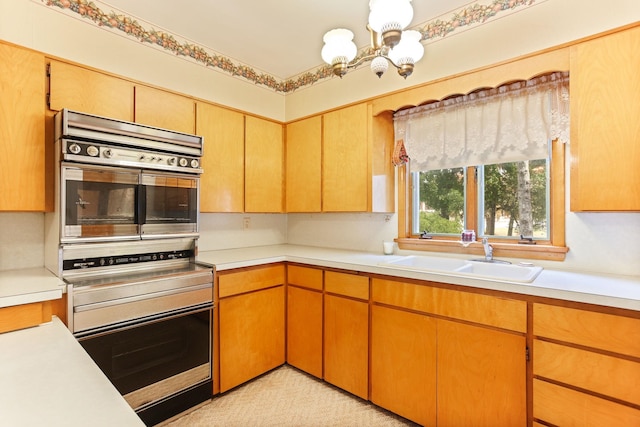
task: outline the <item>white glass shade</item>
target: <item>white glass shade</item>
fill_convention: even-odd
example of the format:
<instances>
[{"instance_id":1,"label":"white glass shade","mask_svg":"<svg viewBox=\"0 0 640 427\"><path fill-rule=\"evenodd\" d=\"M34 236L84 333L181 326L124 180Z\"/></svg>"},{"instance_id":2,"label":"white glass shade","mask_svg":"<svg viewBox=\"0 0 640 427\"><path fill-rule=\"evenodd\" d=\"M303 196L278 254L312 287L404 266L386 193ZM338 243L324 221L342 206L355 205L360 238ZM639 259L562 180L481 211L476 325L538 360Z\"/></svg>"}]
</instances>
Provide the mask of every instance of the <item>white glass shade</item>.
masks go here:
<instances>
[{"instance_id":1,"label":"white glass shade","mask_svg":"<svg viewBox=\"0 0 640 427\"><path fill-rule=\"evenodd\" d=\"M353 40L354 35L350 30L344 29L334 29L326 33L323 38L324 44L321 53L323 60L327 63L331 65L337 60L339 62L349 62L353 60L357 53L357 48Z\"/></svg>"},{"instance_id":2,"label":"white glass shade","mask_svg":"<svg viewBox=\"0 0 640 427\"><path fill-rule=\"evenodd\" d=\"M391 50L390 50L388 55L393 62L397 65L408 64L415 64L424 56L424 47L420 41L422 36L419 31L411 30L407 31L403 31L400 42Z\"/></svg>"},{"instance_id":3,"label":"white glass shade","mask_svg":"<svg viewBox=\"0 0 640 427\"><path fill-rule=\"evenodd\" d=\"M381 77L387 70L389 65L387 59L384 59L386 58L380 56L376 56L372 61L370 65L371 70L379 77Z\"/></svg>"},{"instance_id":4,"label":"white glass shade","mask_svg":"<svg viewBox=\"0 0 640 427\"><path fill-rule=\"evenodd\" d=\"M376 33L383 33L390 30L404 30L410 23L413 18L413 10L411 4L411 0L370 0L369 5L370 9L369 20L369 25Z\"/></svg>"}]
</instances>

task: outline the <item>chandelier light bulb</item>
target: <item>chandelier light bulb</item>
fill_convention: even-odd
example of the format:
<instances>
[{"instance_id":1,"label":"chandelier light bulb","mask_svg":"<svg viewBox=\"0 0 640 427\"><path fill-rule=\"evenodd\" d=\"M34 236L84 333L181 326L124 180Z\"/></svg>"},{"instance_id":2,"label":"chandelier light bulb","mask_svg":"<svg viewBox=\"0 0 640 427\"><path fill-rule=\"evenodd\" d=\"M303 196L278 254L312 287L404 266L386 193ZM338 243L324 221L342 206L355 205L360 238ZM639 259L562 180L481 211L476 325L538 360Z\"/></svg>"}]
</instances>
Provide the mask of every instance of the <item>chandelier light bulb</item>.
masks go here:
<instances>
[{"instance_id":1,"label":"chandelier light bulb","mask_svg":"<svg viewBox=\"0 0 640 427\"><path fill-rule=\"evenodd\" d=\"M370 9L369 20L369 25L375 32L383 34L388 31L402 31L408 26L413 18L413 10L411 4L411 0L370 0L369 5Z\"/></svg>"},{"instance_id":2,"label":"chandelier light bulb","mask_svg":"<svg viewBox=\"0 0 640 427\"><path fill-rule=\"evenodd\" d=\"M389 57L396 65L411 64L417 63L424 55L424 47L420 41L422 36L419 31L412 30L403 31L400 42L389 52Z\"/></svg>"},{"instance_id":3,"label":"chandelier light bulb","mask_svg":"<svg viewBox=\"0 0 640 427\"><path fill-rule=\"evenodd\" d=\"M357 48L353 40L354 35L350 30L344 29L334 29L326 33L323 38L324 44L321 53L322 59L331 66L337 62L349 62L353 60L357 53Z\"/></svg>"}]
</instances>

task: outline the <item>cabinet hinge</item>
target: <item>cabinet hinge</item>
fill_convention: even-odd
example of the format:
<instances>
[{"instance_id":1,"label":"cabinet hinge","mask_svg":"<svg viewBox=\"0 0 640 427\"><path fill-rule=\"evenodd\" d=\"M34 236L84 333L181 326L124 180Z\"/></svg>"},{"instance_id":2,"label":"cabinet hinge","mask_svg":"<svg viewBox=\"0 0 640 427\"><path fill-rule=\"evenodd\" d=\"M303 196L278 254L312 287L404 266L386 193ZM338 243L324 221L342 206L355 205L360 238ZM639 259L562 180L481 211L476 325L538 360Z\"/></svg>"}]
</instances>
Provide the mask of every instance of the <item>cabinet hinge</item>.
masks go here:
<instances>
[{"instance_id":1,"label":"cabinet hinge","mask_svg":"<svg viewBox=\"0 0 640 427\"><path fill-rule=\"evenodd\" d=\"M528 346L525 349L525 353L526 361L529 362L530 360L530 350Z\"/></svg>"},{"instance_id":2,"label":"cabinet hinge","mask_svg":"<svg viewBox=\"0 0 640 427\"><path fill-rule=\"evenodd\" d=\"M51 76L51 64L47 64L46 67L46 76L49 77Z\"/></svg>"}]
</instances>

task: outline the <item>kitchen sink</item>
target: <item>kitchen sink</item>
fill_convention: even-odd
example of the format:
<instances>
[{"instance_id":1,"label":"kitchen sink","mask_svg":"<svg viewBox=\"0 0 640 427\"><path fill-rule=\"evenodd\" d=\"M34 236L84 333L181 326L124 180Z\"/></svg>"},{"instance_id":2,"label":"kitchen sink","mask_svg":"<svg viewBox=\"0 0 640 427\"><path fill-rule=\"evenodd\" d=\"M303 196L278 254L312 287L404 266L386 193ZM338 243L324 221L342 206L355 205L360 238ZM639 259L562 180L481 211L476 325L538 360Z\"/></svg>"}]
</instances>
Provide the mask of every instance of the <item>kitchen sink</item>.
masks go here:
<instances>
[{"instance_id":1,"label":"kitchen sink","mask_svg":"<svg viewBox=\"0 0 640 427\"><path fill-rule=\"evenodd\" d=\"M442 273L458 276L465 276L477 278L515 282L531 283L539 274L544 269L539 266L512 264L497 260L493 262L489 262L482 260L467 260L425 256L419 256L411 255L406 256L386 262L379 263L380 266L405 270L425 272Z\"/></svg>"},{"instance_id":2,"label":"kitchen sink","mask_svg":"<svg viewBox=\"0 0 640 427\"><path fill-rule=\"evenodd\" d=\"M543 269L541 266L528 266L491 262L486 262L470 261L465 265L456 270L457 272L475 277L511 281L524 282L528 283L533 281Z\"/></svg>"},{"instance_id":3,"label":"kitchen sink","mask_svg":"<svg viewBox=\"0 0 640 427\"><path fill-rule=\"evenodd\" d=\"M388 267L403 269L424 271L445 272L450 272L465 266L469 262L465 260L424 256L406 256L399 259L392 261L380 263L380 265Z\"/></svg>"}]
</instances>

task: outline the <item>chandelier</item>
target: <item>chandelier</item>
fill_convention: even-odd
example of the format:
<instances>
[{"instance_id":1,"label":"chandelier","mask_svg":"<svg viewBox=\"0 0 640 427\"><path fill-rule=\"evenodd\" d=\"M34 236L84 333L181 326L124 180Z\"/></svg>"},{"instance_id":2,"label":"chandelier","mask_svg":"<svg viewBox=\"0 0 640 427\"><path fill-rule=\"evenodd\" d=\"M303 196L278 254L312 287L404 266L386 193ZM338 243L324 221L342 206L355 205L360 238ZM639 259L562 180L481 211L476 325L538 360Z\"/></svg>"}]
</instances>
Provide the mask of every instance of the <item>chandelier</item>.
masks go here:
<instances>
[{"instance_id":1,"label":"chandelier","mask_svg":"<svg viewBox=\"0 0 640 427\"><path fill-rule=\"evenodd\" d=\"M321 54L324 61L332 66L333 73L342 78L350 68L354 68L367 61L371 61L370 68L378 77L382 76L391 64L397 69L398 74L405 78L411 75L415 65L422 57L424 53L424 48L420 41L422 37L420 31L410 30L404 30L409 24L413 17L413 10L409 0L370 0L369 5L370 11L367 28L371 37L371 53L353 62L358 50L353 40L353 32L344 28L330 30L323 37L324 44Z\"/></svg>"}]
</instances>

